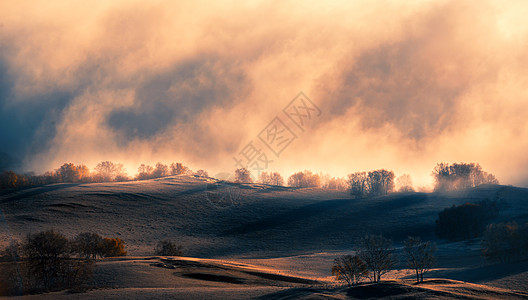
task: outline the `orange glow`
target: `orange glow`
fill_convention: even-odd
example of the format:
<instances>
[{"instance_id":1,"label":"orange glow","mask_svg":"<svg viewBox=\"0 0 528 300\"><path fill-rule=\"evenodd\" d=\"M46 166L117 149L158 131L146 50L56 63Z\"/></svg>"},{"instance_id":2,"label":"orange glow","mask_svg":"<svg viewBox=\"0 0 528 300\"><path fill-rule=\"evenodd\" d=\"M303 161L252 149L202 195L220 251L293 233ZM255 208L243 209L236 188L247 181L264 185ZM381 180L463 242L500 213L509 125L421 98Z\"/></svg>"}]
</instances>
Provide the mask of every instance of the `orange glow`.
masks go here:
<instances>
[{"instance_id":1,"label":"orange glow","mask_svg":"<svg viewBox=\"0 0 528 300\"><path fill-rule=\"evenodd\" d=\"M478 162L504 184L527 185L528 150L528 56L526 51L528 43L528 3L516 0L506 7L499 1L384 1L289 2L250 1L244 4L234 1L201 1L189 3L169 1L146 4L140 1L98 1L94 3L51 1L38 5L31 1L3 1L0 5L0 67L5 67L13 88L2 103L5 111L19 112L21 120L32 122L32 110L40 114L28 139L35 138L38 144L24 143L5 152L24 153L22 168L39 172L55 168L66 162L83 163L93 168L99 161L110 160L123 163L132 175L141 163L171 162L180 161L194 169L206 169L211 174L235 169L233 158L249 141L258 141L257 134L302 90L318 105L322 112L279 157L273 157L268 171L280 171L284 176L306 169L342 176L355 171L385 168L394 170L397 175L409 173L418 187L431 184L430 173L437 162Z\"/></svg>"}]
</instances>

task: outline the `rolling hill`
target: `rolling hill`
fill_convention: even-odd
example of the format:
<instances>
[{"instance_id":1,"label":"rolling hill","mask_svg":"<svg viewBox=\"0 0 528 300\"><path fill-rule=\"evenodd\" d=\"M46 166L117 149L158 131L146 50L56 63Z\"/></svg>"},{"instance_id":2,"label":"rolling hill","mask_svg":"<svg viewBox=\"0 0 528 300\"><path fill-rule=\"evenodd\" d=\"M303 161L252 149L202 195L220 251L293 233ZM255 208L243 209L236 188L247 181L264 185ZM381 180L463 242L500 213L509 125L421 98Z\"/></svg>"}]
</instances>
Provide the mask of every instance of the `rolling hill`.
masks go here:
<instances>
[{"instance_id":1,"label":"rolling hill","mask_svg":"<svg viewBox=\"0 0 528 300\"><path fill-rule=\"evenodd\" d=\"M130 256L150 257L158 240L171 239L184 246L185 255L205 259L215 259L233 264L247 264L271 270L272 273L321 282L331 282L329 269L335 256L353 250L357 239L368 233L382 234L393 239L397 247L401 247L401 241L410 235L438 242L438 267L431 272L432 277L447 278L511 289L528 290L528 267L526 263L507 265L489 265L480 257L479 240L454 243L438 240L434 233L434 222L441 210L452 205L489 199L498 201L501 209L498 221L516 221L520 223L528 221L528 189L507 186L481 186L467 191L444 194L432 193L405 193L367 199L354 199L346 192L324 190L312 188L292 188L255 184L236 184L209 178L189 176L173 176L151 180L111 183L55 184L0 192L1 224L0 243L3 247L13 239L22 239L28 233L53 228L71 237L81 232L90 231L105 236L123 238ZM395 271L388 277L399 280L411 279L413 275L402 271ZM277 292L276 296L287 297L283 289L262 291L259 295ZM97 264L111 266L109 260ZM188 280L204 280L188 276ZM98 273L105 268L98 266ZM132 283L125 288L134 288Z\"/></svg>"}]
</instances>

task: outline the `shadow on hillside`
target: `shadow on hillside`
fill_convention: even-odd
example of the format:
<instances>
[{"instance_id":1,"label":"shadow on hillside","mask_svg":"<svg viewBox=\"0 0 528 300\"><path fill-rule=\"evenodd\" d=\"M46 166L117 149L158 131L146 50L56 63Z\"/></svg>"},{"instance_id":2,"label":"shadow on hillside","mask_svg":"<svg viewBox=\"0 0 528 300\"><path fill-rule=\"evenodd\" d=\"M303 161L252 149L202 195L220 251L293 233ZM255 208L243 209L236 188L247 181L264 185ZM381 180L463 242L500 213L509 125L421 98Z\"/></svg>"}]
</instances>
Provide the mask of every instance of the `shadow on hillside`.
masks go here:
<instances>
[{"instance_id":1,"label":"shadow on hillside","mask_svg":"<svg viewBox=\"0 0 528 300\"><path fill-rule=\"evenodd\" d=\"M292 288L276 292L261 296L255 299L261 300L274 299L317 299L322 298L320 299L328 298L324 296L334 294L329 291L322 290L313 288Z\"/></svg>"},{"instance_id":2,"label":"shadow on hillside","mask_svg":"<svg viewBox=\"0 0 528 300\"><path fill-rule=\"evenodd\" d=\"M415 294L418 292L423 293L428 291L418 287L401 284L393 282L379 282L381 283L359 285L355 287L350 288L347 292L347 296L357 299L368 299L372 298L393 297L397 296L401 297L410 298L423 299L421 294L419 297Z\"/></svg>"},{"instance_id":3,"label":"shadow on hillside","mask_svg":"<svg viewBox=\"0 0 528 300\"><path fill-rule=\"evenodd\" d=\"M281 227L297 222L306 221L308 219L326 214L328 218L322 218L311 223L312 225L325 219L327 223L318 223L317 229L322 232L333 232L337 228L345 229L349 226L356 226L349 221L354 219L353 223L364 222L367 224L372 220L376 218L390 218L391 211L405 208L426 200L428 195L422 194L415 194L394 198L388 197L368 199L340 199L320 201L297 208L236 227L225 231L224 234L229 235L244 234ZM360 209L355 209L350 206L355 206L360 202ZM345 209L346 205L350 208Z\"/></svg>"},{"instance_id":4,"label":"shadow on hillside","mask_svg":"<svg viewBox=\"0 0 528 300\"><path fill-rule=\"evenodd\" d=\"M0 202L5 203L22 199L39 195L47 192L59 190L77 186L78 186L84 183L57 183L59 184L54 184L39 186L32 186L30 190L26 192L2 199ZM16 189L9 193L12 193L20 191L22 189Z\"/></svg>"},{"instance_id":5,"label":"shadow on hillside","mask_svg":"<svg viewBox=\"0 0 528 300\"><path fill-rule=\"evenodd\" d=\"M452 271L431 271L428 275L432 277L441 277L456 280L478 283L483 283L522 273L527 272L528 268L528 261L523 262L502 264L487 265L481 267Z\"/></svg>"},{"instance_id":6,"label":"shadow on hillside","mask_svg":"<svg viewBox=\"0 0 528 300\"><path fill-rule=\"evenodd\" d=\"M336 200L329 200L307 205L299 208L293 209L287 212L276 215L254 222L233 228L225 232L225 234L243 234L268 229L274 228L321 214L329 210L338 208L353 202L353 200L347 199L340 199Z\"/></svg>"},{"instance_id":7,"label":"shadow on hillside","mask_svg":"<svg viewBox=\"0 0 528 300\"><path fill-rule=\"evenodd\" d=\"M321 289L315 288L293 288L276 292L256 298L262 300L269 299L331 299L378 299L380 298L393 299L451 299L455 295L445 292L432 290L395 282L383 282L372 284L370 283L348 288L343 287L341 288ZM473 298L463 297L466 299L471 299Z\"/></svg>"}]
</instances>

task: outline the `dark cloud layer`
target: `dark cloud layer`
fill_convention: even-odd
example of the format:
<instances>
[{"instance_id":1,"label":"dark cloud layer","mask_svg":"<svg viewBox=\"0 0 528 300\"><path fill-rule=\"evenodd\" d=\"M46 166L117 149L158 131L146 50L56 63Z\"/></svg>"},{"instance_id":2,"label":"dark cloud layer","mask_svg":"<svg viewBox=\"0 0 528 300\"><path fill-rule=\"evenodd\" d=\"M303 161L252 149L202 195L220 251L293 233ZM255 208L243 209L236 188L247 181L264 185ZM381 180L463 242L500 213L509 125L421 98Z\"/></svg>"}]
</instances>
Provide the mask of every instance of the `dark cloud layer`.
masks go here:
<instances>
[{"instance_id":1,"label":"dark cloud layer","mask_svg":"<svg viewBox=\"0 0 528 300\"><path fill-rule=\"evenodd\" d=\"M161 74L156 74L136 89L136 95L133 106L115 110L108 116L108 124L111 129L119 132L119 138L125 142L136 139L143 139L148 140L152 137L163 133L177 124L193 123L197 116L215 107L223 107L230 106L240 92L246 90L249 84L244 72L232 62L217 57L213 55L207 55L178 64L168 71Z\"/></svg>"},{"instance_id":2,"label":"dark cloud layer","mask_svg":"<svg viewBox=\"0 0 528 300\"><path fill-rule=\"evenodd\" d=\"M9 162L3 168L20 168L24 159L29 156L34 155L44 150L49 146L49 142L56 134L56 122L60 117L60 113L69 103L72 97L70 92L57 89L34 95L23 97L18 97L14 90L14 85L17 80L23 80L23 78L18 78L8 70L6 64L0 61L0 127L2 130L0 134L3 155Z\"/></svg>"},{"instance_id":3,"label":"dark cloud layer","mask_svg":"<svg viewBox=\"0 0 528 300\"><path fill-rule=\"evenodd\" d=\"M381 127L387 124L395 126L407 137L418 141L427 138L433 138L444 130L460 125L457 119L462 95L478 84L487 83L495 78L498 70L486 57L478 45L468 45L467 42L478 43L482 38L481 34L494 28L488 23L482 22L480 14L466 16L468 10L458 5L438 6L424 15L404 22L404 34L397 41L389 40L344 60L343 68L331 79L335 82L328 84L334 88L321 96L329 100L326 109L330 111L329 118L345 113L349 107L356 107L364 129ZM484 65L484 70L478 66Z\"/></svg>"}]
</instances>

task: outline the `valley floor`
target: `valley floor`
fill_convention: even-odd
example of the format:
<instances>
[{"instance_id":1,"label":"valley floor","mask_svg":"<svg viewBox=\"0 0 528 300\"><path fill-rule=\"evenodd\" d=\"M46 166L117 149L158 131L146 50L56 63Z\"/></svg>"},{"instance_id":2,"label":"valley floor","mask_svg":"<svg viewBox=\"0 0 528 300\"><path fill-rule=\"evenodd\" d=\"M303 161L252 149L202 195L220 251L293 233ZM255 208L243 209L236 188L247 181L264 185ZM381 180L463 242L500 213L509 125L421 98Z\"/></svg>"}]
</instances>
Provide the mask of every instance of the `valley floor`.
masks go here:
<instances>
[{"instance_id":1,"label":"valley floor","mask_svg":"<svg viewBox=\"0 0 528 300\"><path fill-rule=\"evenodd\" d=\"M528 299L528 292L514 289L447 279L428 278L423 284L415 285L409 270L392 271L386 275L381 283L373 284L366 282L356 287L348 288L328 275L328 262L333 255L326 253L269 259L243 259L237 260L189 258L181 257L135 257L111 258L98 261L93 280L83 289L76 291L66 291L18 297L9 297L9 299L166 299L360 299L374 298L407 299ZM527 277L525 273L519 276ZM441 271L436 269L433 273Z\"/></svg>"}]
</instances>

